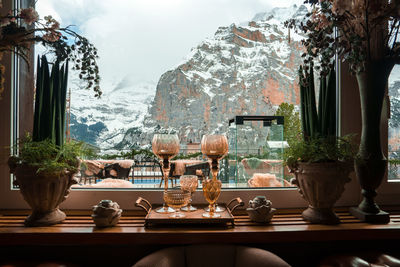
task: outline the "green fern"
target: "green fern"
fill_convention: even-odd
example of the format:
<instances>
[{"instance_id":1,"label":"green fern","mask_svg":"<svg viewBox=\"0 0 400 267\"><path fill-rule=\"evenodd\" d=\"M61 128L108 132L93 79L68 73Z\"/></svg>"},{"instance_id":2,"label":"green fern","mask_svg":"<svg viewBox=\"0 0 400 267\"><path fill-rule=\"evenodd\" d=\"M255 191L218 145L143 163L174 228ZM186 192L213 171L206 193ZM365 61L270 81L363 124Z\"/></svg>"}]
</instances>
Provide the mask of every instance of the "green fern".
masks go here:
<instances>
[{"instance_id":1,"label":"green fern","mask_svg":"<svg viewBox=\"0 0 400 267\"><path fill-rule=\"evenodd\" d=\"M48 174L60 174L66 171L73 172L77 172L79 165L79 157L88 152L82 142L74 142L64 143L65 121L66 97L68 74L68 63L62 66L57 60L53 65L50 72L50 64L47 60L46 56L38 57L35 103L34 122L32 136L28 135L19 141L16 145L19 149L19 155L10 157L9 162L11 173L18 166L28 165L37 169L37 173Z\"/></svg>"},{"instance_id":2,"label":"green fern","mask_svg":"<svg viewBox=\"0 0 400 267\"><path fill-rule=\"evenodd\" d=\"M60 147L48 139L41 141L33 141L31 136L29 135L19 141L15 146L19 146L19 155L11 157L9 160L9 164L11 171L17 166L24 165L28 165L37 168L37 172L43 174L60 174L66 171L72 172L74 173L78 171L79 165L79 158L82 158L86 154L91 152L85 147L83 142L72 141Z\"/></svg>"},{"instance_id":3,"label":"green fern","mask_svg":"<svg viewBox=\"0 0 400 267\"><path fill-rule=\"evenodd\" d=\"M284 160L286 164L290 167L294 167L299 161L304 162L316 163L317 162L349 161L352 161L355 157L357 153L357 146L354 140L354 135L347 135L343 137L318 137L310 139L306 141L301 141L293 143L290 147L286 148L284 152Z\"/></svg>"}]
</instances>

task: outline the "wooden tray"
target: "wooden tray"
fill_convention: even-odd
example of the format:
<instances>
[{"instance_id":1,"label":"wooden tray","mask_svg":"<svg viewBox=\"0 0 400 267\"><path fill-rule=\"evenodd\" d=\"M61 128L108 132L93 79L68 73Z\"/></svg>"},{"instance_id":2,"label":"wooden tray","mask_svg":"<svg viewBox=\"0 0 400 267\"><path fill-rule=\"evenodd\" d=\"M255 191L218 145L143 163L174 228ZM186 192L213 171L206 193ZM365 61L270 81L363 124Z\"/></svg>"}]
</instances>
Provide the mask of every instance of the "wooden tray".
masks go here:
<instances>
[{"instance_id":1,"label":"wooden tray","mask_svg":"<svg viewBox=\"0 0 400 267\"><path fill-rule=\"evenodd\" d=\"M231 212L238 207L244 205L243 201L239 197L231 200L228 204L222 204L218 203L218 206L226 208L223 212L218 213L222 216L215 218L208 218L201 216L205 211L204 209L209 205L201 204L194 204L193 206L199 208L195 211L190 212L180 211L187 216L183 218L173 218L169 217L171 213L157 213L155 210L162 205L156 205L153 207L150 202L143 198L139 197L136 202L136 206L143 208L147 213L145 220L145 226L148 227L156 225L199 225L229 225L234 226L234 218ZM233 204L236 202L235 206Z\"/></svg>"}]
</instances>

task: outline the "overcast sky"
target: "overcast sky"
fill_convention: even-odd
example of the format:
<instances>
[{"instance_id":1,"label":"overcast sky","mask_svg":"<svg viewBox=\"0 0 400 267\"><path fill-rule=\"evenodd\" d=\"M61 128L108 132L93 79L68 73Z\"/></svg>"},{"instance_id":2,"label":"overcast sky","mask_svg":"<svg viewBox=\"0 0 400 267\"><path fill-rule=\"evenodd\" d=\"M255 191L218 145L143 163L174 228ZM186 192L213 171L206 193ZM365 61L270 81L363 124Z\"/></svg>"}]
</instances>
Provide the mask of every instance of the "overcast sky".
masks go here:
<instances>
[{"instance_id":1,"label":"overcast sky","mask_svg":"<svg viewBox=\"0 0 400 267\"><path fill-rule=\"evenodd\" d=\"M107 90L104 86L118 81L127 76L131 83L146 81L157 82L161 74L177 65L189 53L190 49L206 38L213 36L218 27L248 21L257 13L266 11L276 6L288 6L294 4L301 4L304 0L147 0L38 0L36 5L41 18L49 14L59 20L62 26L73 25L98 48L100 56L99 64L103 86L103 90Z\"/></svg>"}]
</instances>

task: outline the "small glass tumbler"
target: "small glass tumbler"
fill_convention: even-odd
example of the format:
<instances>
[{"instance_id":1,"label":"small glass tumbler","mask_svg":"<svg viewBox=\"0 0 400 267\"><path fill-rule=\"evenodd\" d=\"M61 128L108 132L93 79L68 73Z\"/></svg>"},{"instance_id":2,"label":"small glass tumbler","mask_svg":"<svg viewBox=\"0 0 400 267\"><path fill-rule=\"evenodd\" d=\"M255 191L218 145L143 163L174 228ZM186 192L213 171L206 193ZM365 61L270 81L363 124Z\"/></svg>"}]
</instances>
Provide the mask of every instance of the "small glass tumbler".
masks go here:
<instances>
[{"instance_id":1,"label":"small glass tumbler","mask_svg":"<svg viewBox=\"0 0 400 267\"><path fill-rule=\"evenodd\" d=\"M188 205L181 208L182 211L195 211L198 209L197 208L191 205L192 200L192 196L193 194L196 190L198 186L198 177L195 175L182 175L180 178L180 185L183 191L184 190L188 191L191 193L191 197L189 201Z\"/></svg>"},{"instance_id":2,"label":"small glass tumbler","mask_svg":"<svg viewBox=\"0 0 400 267\"><path fill-rule=\"evenodd\" d=\"M164 192L164 200L166 204L170 207L175 210L169 217L174 218L182 218L186 216L184 214L180 212L180 208L188 204L191 196L191 193L188 191L186 191L178 189L169 189L165 191Z\"/></svg>"}]
</instances>

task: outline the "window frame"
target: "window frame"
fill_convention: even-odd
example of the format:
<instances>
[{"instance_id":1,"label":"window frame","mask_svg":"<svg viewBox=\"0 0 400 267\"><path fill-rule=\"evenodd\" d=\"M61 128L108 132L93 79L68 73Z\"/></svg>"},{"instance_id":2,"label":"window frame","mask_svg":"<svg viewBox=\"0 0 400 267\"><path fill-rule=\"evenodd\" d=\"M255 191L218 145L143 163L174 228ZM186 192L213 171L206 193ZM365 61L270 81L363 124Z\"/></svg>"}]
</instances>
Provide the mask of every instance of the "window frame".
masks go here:
<instances>
[{"instance_id":1,"label":"window frame","mask_svg":"<svg viewBox=\"0 0 400 267\"><path fill-rule=\"evenodd\" d=\"M0 123L3 127L0 133L0 147L10 146L13 142L13 118L11 110L17 106L12 105L14 98L12 92L18 93L18 105L19 111L17 115L20 119L18 125L20 137L27 131L31 131L32 126L33 94L33 82L29 90L28 81L33 81L33 68L29 68L20 60L16 60L10 55L5 55L2 61L6 68L6 87L1 101L0 110L1 114ZM137 209L134 204L139 196L144 197L152 203L160 203L162 199L161 195L162 189L157 190L151 189L146 190L140 189L73 189L68 197L60 206L64 209L89 209L103 199L111 199L118 202L123 210ZM339 130L342 135L350 133L361 133L361 118L358 88L355 78L350 75L346 65L340 63L338 79L340 84L338 105L339 109ZM296 188L270 188L268 189L224 189L221 194L219 202L227 202L234 198L239 197L246 203L257 195L266 195L272 202L275 208L297 208L306 207L307 203L303 199ZM7 164L8 153L1 152L0 176L4 178L0 182L0 209L25 209L29 207L18 190L12 189L11 181ZM345 191L335 206L353 206L358 205L361 199L361 190L354 173L351 176L351 182L345 185ZM388 182L386 178L379 189L377 200L380 205L400 204L400 198L396 197L400 190L400 183ZM382 133L382 145L387 153L387 112L383 112ZM19 77L19 81L24 79L25 83L19 82L20 86L17 91L13 82L13 74L9 70L18 69L19 71L13 73ZM193 197L193 203L205 203L202 192L198 190ZM15 0L4 0L2 11L9 10ZM32 4L32 0L19 0L24 4Z\"/></svg>"}]
</instances>

